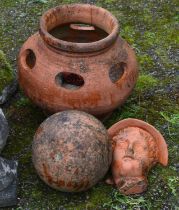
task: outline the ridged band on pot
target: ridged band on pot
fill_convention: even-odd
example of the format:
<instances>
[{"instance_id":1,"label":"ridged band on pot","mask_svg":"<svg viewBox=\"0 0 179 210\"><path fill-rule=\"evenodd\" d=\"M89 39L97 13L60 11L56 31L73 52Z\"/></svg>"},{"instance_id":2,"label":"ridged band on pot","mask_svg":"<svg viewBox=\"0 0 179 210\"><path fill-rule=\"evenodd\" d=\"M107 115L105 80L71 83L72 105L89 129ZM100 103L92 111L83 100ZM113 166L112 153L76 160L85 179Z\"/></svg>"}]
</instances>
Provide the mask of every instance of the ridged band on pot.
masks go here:
<instances>
[{"instance_id":1,"label":"ridged band on pot","mask_svg":"<svg viewBox=\"0 0 179 210\"><path fill-rule=\"evenodd\" d=\"M95 185L98 181L102 179L108 170L111 163L112 155L112 148L107 131L101 122L91 115L83 112L75 111L65 111L53 115L43 122L38 129L34 137L34 140L32 145L33 163L40 177L44 181L50 186L61 191L74 192L78 192L86 190Z\"/></svg>"},{"instance_id":2,"label":"ridged band on pot","mask_svg":"<svg viewBox=\"0 0 179 210\"><path fill-rule=\"evenodd\" d=\"M40 21L40 29L39 31L42 38L45 42L56 49L72 52L81 52L79 53L88 52L86 53L98 51L108 47L115 42L118 36L119 28L118 22L116 18L112 14L106 10L102 8L87 4L72 4L70 5L58 6L47 11L42 17ZM93 25L103 29L109 33L109 36L108 36L102 40L92 43L74 43L60 40L52 36L49 31L59 25L60 25L73 22L80 22Z\"/></svg>"},{"instance_id":3,"label":"ridged band on pot","mask_svg":"<svg viewBox=\"0 0 179 210\"><path fill-rule=\"evenodd\" d=\"M118 24L116 19L107 11L92 5L75 4L71 5L61 6L47 11L42 18L40 24L40 34L36 33L27 40L22 47L19 54L18 65L19 82L26 95L37 105L53 113L69 109L75 109L87 112L96 116L106 115L111 112L120 105L123 104L134 88L138 75L138 70L137 63L134 51L130 47L118 34ZM76 43L68 42L55 38L48 32L57 25L58 21L59 23L66 21L79 21L85 23L91 23L95 26L100 27L110 34L107 37L96 42L84 43ZM69 79L75 81L75 85L69 85Z\"/></svg>"}]
</instances>

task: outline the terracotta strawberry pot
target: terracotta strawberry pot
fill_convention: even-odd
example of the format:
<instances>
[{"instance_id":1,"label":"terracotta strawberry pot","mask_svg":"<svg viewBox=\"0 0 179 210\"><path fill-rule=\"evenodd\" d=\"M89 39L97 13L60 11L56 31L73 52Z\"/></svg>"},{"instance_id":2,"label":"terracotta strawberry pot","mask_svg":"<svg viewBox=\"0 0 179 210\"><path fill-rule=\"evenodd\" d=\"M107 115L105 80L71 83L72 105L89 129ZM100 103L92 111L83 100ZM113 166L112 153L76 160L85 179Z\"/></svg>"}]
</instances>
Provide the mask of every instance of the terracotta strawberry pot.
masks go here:
<instances>
[{"instance_id":1,"label":"terracotta strawberry pot","mask_svg":"<svg viewBox=\"0 0 179 210\"><path fill-rule=\"evenodd\" d=\"M19 82L22 88L30 99L35 103L44 109L54 112L70 109L75 109L82 110L97 116L108 114L125 101L133 89L137 79L137 64L134 52L124 40L118 35L119 27L118 22L114 16L104 9L92 5L84 4L73 4L61 6L51 9L44 14L40 21L40 30L29 38L21 48L18 61L19 71Z\"/></svg>"}]
</instances>

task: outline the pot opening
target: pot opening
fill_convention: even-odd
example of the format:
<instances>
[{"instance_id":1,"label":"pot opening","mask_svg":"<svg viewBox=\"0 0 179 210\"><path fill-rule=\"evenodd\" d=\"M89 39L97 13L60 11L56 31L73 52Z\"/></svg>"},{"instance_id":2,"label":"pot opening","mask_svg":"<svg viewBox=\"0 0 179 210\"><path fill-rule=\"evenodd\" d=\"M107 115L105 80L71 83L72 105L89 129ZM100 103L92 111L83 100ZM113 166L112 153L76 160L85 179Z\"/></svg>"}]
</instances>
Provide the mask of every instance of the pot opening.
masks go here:
<instances>
[{"instance_id":1,"label":"pot opening","mask_svg":"<svg viewBox=\"0 0 179 210\"><path fill-rule=\"evenodd\" d=\"M122 77L124 73L127 68L127 64L123 62L119 62L121 63L118 63L112 66L109 71L109 77L112 82L115 83L122 78Z\"/></svg>"},{"instance_id":2,"label":"pot opening","mask_svg":"<svg viewBox=\"0 0 179 210\"><path fill-rule=\"evenodd\" d=\"M76 74L69 72L60 72L60 73L56 75L55 80L56 84L67 89L70 89L75 90L80 88L84 85L84 81L83 77L77 74Z\"/></svg>"},{"instance_id":3,"label":"pot opening","mask_svg":"<svg viewBox=\"0 0 179 210\"><path fill-rule=\"evenodd\" d=\"M80 23L68 23L56 27L49 31L50 34L54 37L61 40L69 42L80 43L86 43L95 42L100 40L103 39L109 35L106 31L103 30L98 27L91 25L84 24Z\"/></svg>"},{"instance_id":4,"label":"pot opening","mask_svg":"<svg viewBox=\"0 0 179 210\"><path fill-rule=\"evenodd\" d=\"M52 47L56 50L61 50L71 52L78 52L85 53L94 52L105 49L113 44L116 40L118 36L119 28L118 21L111 13L104 9L93 5L83 4L71 4L57 7L49 10L42 16L40 23L40 34L45 43Z\"/></svg>"},{"instance_id":5,"label":"pot opening","mask_svg":"<svg viewBox=\"0 0 179 210\"><path fill-rule=\"evenodd\" d=\"M26 65L31 69L33 69L36 63L36 58L35 54L31 49L27 49L26 52Z\"/></svg>"}]
</instances>

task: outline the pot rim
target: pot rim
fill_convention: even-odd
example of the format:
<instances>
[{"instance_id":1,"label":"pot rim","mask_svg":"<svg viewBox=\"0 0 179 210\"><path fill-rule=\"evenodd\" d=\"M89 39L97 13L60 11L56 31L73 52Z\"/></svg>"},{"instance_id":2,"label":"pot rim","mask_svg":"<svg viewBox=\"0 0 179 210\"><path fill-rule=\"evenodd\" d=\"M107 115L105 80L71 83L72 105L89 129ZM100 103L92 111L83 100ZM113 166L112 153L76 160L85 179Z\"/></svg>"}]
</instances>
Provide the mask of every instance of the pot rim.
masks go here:
<instances>
[{"instance_id":1,"label":"pot rim","mask_svg":"<svg viewBox=\"0 0 179 210\"><path fill-rule=\"evenodd\" d=\"M116 40L118 36L119 30L119 25L118 21L110 12L103 8L88 4L69 4L71 5L66 5L58 6L54 8L50 9L43 14L40 20L40 27L39 32L41 37L47 45L51 46L57 50L61 50L70 52L85 53L99 51L104 49L108 47L113 44ZM109 23L111 28L112 28L110 33L108 33L109 35L103 39L100 40L95 42L85 43L77 43L65 41L54 37L48 32L47 25L49 21L50 17L52 20L50 21L56 21L57 18L54 16L60 14L60 10L67 10L67 12L72 11L76 11L75 15L79 13L79 9L90 10L91 20L92 22L92 13L94 10L94 16L99 14L105 18L109 18ZM82 19L79 20L83 23L87 22ZM61 24L56 24L52 29L59 25ZM90 24L95 25L95 21ZM99 27L106 31L103 27ZM71 22L70 20L69 23Z\"/></svg>"}]
</instances>

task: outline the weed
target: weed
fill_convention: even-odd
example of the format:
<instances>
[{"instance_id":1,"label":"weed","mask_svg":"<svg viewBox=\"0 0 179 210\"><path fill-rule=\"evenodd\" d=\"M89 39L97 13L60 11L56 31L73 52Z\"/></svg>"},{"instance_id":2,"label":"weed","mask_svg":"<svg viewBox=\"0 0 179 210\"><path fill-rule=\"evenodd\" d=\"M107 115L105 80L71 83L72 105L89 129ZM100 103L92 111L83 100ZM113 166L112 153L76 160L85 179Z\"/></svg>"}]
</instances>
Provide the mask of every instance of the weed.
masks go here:
<instances>
[{"instance_id":1,"label":"weed","mask_svg":"<svg viewBox=\"0 0 179 210\"><path fill-rule=\"evenodd\" d=\"M179 177L173 176L171 177L169 177L168 180L168 185L170 189L171 190L173 195L176 196L177 196L177 187L179 187Z\"/></svg>"},{"instance_id":2,"label":"weed","mask_svg":"<svg viewBox=\"0 0 179 210\"><path fill-rule=\"evenodd\" d=\"M169 135L171 136L171 125L175 126L179 126L179 113L175 114L173 114L169 117L167 113L163 112L160 112L160 115L166 120L168 124L167 123Z\"/></svg>"},{"instance_id":3,"label":"weed","mask_svg":"<svg viewBox=\"0 0 179 210\"><path fill-rule=\"evenodd\" d=\"M158 84L158 80L152 76L151 75L147 75L143 74L144 75L140 75L137 82L136 86L136 90L141 91L143 91L150 88L154 87Z\"/></svg>"},{"instance_id":4,"label":"weed","mask_svg":"<svg viewBox=\"0 0 179 210\"><path fill-rule=\"evenodd\" d=\"M11 66L7 60L5 54L4 55L3 51L0 50L0 93L4 88L5 86L13 80L13 72Z\"/></svg>"},{"instance_id":5,"label":"weed","mask_svg":"<svg viewBox=\"0 0 179 210\"><path fill-rule=\"evenodd\" d=\"M126 209L131 210L143 208L146 209L151 209L151 204L144 199L144 197L140 196L141 197L136 197L126 196L121 194L116 190L114 190L113 195L113 199L112 199L107 203L106 203L102 206L108 209L121 210L125 208Z\"/></svg>"},{"instance_id":6,"label":"weed","mask_svg":"<svg viewBox=\"0 0 179 210\"><path fill-rule=\"evenodd\" d=\"M168 122L174 125L179 125L179 113L175 114L173 114L169 117L165 112L160 112L160 115Z\"/></svg>"},{"instance_id":7,"label":"weed","mask_svg":"<svg viewBox=\"0 0 179 210\"><path fill-rule=\"evenodd\" d=\"M17 101L16 106L19 107L24 107L30 103L29 99L25 97L21 97L19 101Z\"/></svg>"},{"instance_id":8,"label":"weed","mask_svg":"<svg viewBox=\"0 0 179 210\"><path fill-rule=\"evenodd\" d=\"M41 3L45 4L49 1L45 0L33 0L32 3Z\"/></svg>"}]
</instances>

